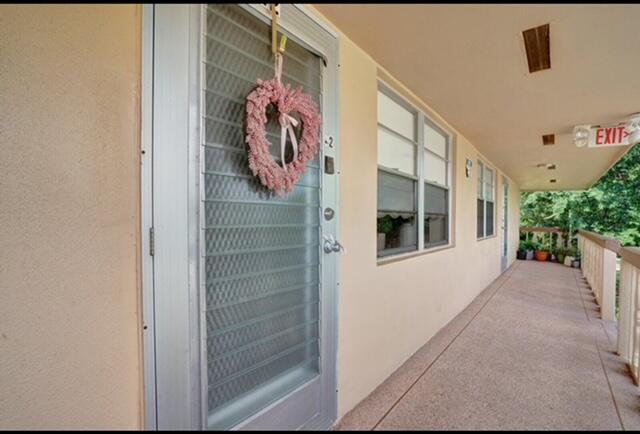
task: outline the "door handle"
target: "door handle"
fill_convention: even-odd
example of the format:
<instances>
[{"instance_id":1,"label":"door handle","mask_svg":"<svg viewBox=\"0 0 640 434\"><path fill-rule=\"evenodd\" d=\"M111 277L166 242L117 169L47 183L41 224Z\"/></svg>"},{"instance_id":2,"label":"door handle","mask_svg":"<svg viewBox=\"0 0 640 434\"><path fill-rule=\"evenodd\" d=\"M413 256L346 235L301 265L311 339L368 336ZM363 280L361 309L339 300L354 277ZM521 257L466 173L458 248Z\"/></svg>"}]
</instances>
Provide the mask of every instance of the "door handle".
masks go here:
<instances>
[{"instance_id":1,"label":"door handle","mask_svg":"<svg viewBox=\"0 0 640 434\"><path fill-rule=\"evenodd\" d=\"M346 254L346 250L342 244L337 240L336 241L335 237L331 234L324 236L324 241L323 248L324 252L328 254L334 252L341 252Z\"/></svg>"}]
</instances>

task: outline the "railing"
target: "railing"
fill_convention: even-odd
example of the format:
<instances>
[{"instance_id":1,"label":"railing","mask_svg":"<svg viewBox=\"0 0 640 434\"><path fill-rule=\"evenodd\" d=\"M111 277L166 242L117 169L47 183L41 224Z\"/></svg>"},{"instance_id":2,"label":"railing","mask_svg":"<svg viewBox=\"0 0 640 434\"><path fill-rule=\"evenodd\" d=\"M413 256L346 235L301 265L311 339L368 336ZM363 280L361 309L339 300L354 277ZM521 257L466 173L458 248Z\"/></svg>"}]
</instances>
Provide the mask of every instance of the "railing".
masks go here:
<instances>
[{"instance_id":1,"label":"railing","mask_svg":"<svg viewBox=\"0 0 640 434\"><path fill-rule=\"evenodd\" d=\"M569 238L565 240L565 238L568 234L564 230L559 227L530 227L520 226L520 234L525 234L526 239L529 240L532 233L533 235L533 240L544 240L545 234L548 238L549 246L563 247L567 244L572 245L572 239L569 235ZM556 234L555 243L553 240L553 234Z\"/></svg>"},{"instance_id":2,"label":"railing","mask_svg":"<svg viewBox=\"0 0 640 434\"><path fill-rule=\"evenodd\" d=\"M618 338L617 345L619 354L628 364L636 384L640 383L639 375L640 357L640 320L639 316L640 310L639 302L640 278L640 249L636 248L625 247L620 249L621 263L621 273L619 303L620 307L618 330Z\"/></svg>"},{"instance_id":3,"label":"railing","mask_svg":"<svg viewBox=\"0 0 640 434\"><path fill-rule=\"evenodd\" d=\"M598 234L592 232L580 230L578 234L578 244L581 255L581 267L584 275L591 288L600 307L602 319L612 321L616 321L616 258L620 248L620 243L615 239L604 237Z\"/></svg>"},{"instance_id":4,"label":"railing","mask_svg":"<svg viewBox=\"0 0 640 434\"><path fill-rule=\"evenodd\" d=\"M636 384L640 384L640 248L630 247L621 247L617 240L586 231L579 230L579 248L582 253L581 266L584 275L590 285L601 308L602 319L616 321L616 256L620 256L621 271L618 302L619 309L617 347L618 353L628 365Z\"/></svg>"}]
</instances>

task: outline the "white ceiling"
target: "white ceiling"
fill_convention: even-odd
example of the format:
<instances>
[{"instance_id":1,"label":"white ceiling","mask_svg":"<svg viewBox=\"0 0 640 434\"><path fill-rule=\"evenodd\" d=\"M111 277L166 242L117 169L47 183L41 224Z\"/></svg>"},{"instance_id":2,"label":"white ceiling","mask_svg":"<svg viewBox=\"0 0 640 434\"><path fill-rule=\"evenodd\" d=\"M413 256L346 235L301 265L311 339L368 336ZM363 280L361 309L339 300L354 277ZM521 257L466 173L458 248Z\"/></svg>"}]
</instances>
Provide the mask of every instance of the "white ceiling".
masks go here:
<instances>
[{"instance_id":1,"label":"white ceiling","mask_svg":"<svg viewBox=\"0 0 640 434\"><path fill-rule=\"evenodd\" d=\"M640 112L640 5L464 5L316 4L316 8L366 52L447 120L525 190L572 189L588 189L629 147L614 147L602 149L578 148L572 144L572 128L578 124L604 124L619 121L634 112ZM550 22L551 69L529 74L521 31ZM543 146L541 135L556 133L555 146ZM539 163L555 163L558 168L554 171L534 167ZM551 178L557 178L557 184L548 183Z\"/></svg>"}]
</instances>

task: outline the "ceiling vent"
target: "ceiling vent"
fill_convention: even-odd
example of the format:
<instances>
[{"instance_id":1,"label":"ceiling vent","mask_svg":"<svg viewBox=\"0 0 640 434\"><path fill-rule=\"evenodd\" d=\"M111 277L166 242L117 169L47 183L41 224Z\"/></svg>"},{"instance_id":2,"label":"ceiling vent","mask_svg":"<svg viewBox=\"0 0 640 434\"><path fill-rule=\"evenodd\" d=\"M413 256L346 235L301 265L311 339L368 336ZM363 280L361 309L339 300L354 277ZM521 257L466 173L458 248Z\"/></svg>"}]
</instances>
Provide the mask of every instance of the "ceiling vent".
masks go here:
<instances>
[{"instance_id":1,"label":"ceiling vent","mask_svg":"<svg viewBox=\"0 0 640 434\"><path fill-rule=\"evenodd\" d=\"M554 145L555 143L555 135L553 134L542 135L543 145Z\"/></svg>"},{"instance_id":2,"label":"ceiling vent","mask_svg":"<svg viewBox=\"0 0 640 434\"><path fill-rule=\"evenodd\" d=\"M550 30L549 23L541 26L533 28L523 31L523 36L526 52L529 70L530 73L548 69L551 67L550 54Z\"/></svg>"}]
</instances>

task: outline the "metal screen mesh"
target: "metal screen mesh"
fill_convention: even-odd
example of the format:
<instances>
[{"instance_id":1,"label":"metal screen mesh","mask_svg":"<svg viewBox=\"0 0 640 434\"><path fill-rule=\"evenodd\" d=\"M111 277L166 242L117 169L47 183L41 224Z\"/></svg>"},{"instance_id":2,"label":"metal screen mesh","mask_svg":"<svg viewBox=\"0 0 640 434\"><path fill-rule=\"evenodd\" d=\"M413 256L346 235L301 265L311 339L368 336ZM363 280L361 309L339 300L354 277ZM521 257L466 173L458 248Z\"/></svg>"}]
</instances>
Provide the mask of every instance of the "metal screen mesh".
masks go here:
<instances>
[{"instance_id":1,"label":"metal screen mesh","mask_svg":"<svg viewBox=\"0 0 640 434\"><path fill-rule=\"evenodd\" d=\"M280 198L266 190L249 171L244 140L244 100L259 79L271 79L274 75L270 41L270 27L237 5L215 5L206 7L203 98L205 107L203 115L204 140L203 149L203 218L204 268L206 299L206 332L209 428L229 428L318 374L319 359L320 217L320 172L317 158L309 164L307 171L292 192ZM283 82L304 88L319 105L321 82L320 59L290 39L284 57ZM279 159L280 128L274 115L267 126L272 155Z\"/></svg>"}]
</instances>

